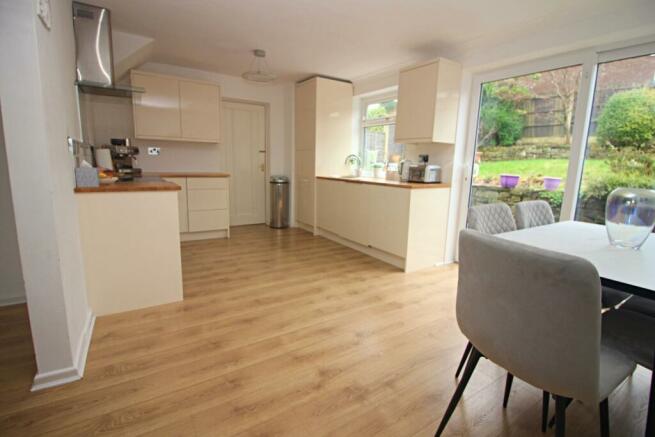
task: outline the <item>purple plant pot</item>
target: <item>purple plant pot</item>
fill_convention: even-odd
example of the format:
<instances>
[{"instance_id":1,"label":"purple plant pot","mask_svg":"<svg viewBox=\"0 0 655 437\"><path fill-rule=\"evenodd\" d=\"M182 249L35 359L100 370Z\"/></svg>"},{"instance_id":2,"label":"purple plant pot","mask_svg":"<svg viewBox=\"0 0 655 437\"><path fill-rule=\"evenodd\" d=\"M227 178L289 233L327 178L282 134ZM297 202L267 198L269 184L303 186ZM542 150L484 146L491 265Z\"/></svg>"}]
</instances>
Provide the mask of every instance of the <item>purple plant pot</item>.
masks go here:
<instances>
[{"instance_id":1,"label":"purple plant pot","mask_svg":"<svg viewBox=\"0 0 655 437\"><path fill-rule=\"evenodd\" d=\"M520 179L520 175L501 174L500 177L500 183L501 187L510 189L515 188L518 184Z\"/></svg>"},{"instance_id":2,"label":"purple plant pot","mask_svg":"<svg viewBox=\"0 0 655 437\"><path fill-rule=\"evenodd\" d=\"M549 191L556 191L559 186L561 182L561 178L553 177L544 177L543 180L543 184L545 189Z\"/></svg>"}]
</instances>

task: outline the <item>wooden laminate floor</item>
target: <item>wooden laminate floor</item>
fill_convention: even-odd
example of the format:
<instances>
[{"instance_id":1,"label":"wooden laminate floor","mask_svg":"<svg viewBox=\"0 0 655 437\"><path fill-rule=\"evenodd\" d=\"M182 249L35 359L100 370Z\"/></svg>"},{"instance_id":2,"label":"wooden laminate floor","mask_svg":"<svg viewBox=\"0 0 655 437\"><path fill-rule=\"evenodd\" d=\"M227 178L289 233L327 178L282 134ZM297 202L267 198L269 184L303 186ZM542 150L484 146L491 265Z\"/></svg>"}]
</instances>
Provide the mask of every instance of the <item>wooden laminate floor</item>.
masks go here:
<instances>
[{"instance_id":1,"label":"wooden laminate floor","mask_svg":"<svg viewBox=\"0 0 655 437\"><path fill-rule=\"evenodd\" d=\"M450 266L405 274L377 260L298 229L271 230L261 225L232 229L233 239L183 243L184 302L97 318L84 379L68 385L30 394L29 390L35 370L25 305L0 308L0 435L86 436L90 435L209 436L249 435L292 436L431 436L456 385L454 370L466 343L455 322L454 307L457 268ZM483 359L448 427L446 435L497 436L539 436L540 391L516 380L507 410L501 406L505 372ZM610 399L611 429L614 436L643 435L650 372L640 369ZM568 409L567 430L570 436L598 436L597 409L576 403Z\"/></svg>"}]
</instances>

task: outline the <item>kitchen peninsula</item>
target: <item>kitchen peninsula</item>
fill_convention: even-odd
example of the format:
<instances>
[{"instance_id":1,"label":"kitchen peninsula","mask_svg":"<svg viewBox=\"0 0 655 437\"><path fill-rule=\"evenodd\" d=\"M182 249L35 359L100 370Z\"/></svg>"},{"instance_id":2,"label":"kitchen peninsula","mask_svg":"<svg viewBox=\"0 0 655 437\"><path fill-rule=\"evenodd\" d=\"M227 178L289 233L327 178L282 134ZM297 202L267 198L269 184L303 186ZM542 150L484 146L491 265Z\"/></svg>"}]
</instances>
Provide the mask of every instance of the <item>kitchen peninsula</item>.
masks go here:
<instances>
[{"instance_id":1,"label":"kitchen peninsula","mask_svg":"<svg viewBox=\"0 0 655 437\"><path fill-rule=\"evenodd\" d=\"M81 240L89 303L94 313L98 316L183 300L178 207L178 193L182 187L154 176L127 181L75 189L79 216Z\"/></svg>"}]
</instances>

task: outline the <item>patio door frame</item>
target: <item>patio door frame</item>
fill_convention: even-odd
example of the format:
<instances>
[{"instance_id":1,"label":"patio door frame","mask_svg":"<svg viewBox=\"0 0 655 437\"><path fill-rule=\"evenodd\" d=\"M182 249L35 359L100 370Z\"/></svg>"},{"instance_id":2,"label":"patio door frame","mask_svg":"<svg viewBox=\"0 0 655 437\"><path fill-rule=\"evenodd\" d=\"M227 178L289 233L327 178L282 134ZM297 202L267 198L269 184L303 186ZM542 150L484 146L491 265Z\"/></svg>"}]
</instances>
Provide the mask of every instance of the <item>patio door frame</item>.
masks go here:
<instances>
[{"instance_id":1,"label":"patio door frame","mask_svg":"<svg viewBox=\"0 0 655 437\"><path fill-rule=\"evenodd\" d=\"M574 220L580 184L582 177L590 119L592 110L598 64L606 62L655 53L655 42L650 37L649 42L625 42L613 45L576 51L556 56L548 57L484 72L473 74L471 86L471 100L469 104L468 123L466 129L461 189L459 195L458 225L455 233L465 228L472 188L473 161L476 149L481 93L481 88L483 83L572 66L580 65L582 69L575 109L572 139L566 182L560 216L560 220Z\"/></svg>"}]
</instances>

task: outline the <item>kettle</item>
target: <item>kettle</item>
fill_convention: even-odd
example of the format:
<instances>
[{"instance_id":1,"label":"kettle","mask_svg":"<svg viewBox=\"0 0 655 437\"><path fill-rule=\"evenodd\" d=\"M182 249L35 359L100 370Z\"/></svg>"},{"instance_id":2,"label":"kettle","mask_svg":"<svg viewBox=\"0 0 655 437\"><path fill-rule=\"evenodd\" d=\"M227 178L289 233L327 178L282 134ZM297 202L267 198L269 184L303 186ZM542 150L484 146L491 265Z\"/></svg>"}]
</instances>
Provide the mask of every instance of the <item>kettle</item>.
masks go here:
<instances>
[{"instance_id":1,"label":"kettle","mask_svg":"<svg viewBox=\"0 0 655 437\"><path fill-rule=\"evenodd\" d=\"M400 176L400 180L404 182L408 181L409 179L409 169L411 165L414 165L412 161L408 159L404 159L406 160L401 160L399 164L399 168L398 172Z\"/></svg>"}]
</instances>

